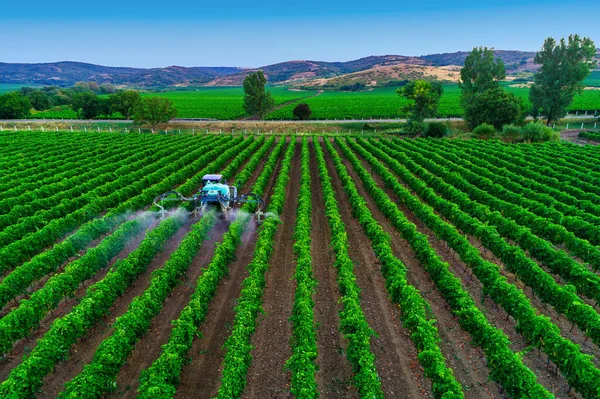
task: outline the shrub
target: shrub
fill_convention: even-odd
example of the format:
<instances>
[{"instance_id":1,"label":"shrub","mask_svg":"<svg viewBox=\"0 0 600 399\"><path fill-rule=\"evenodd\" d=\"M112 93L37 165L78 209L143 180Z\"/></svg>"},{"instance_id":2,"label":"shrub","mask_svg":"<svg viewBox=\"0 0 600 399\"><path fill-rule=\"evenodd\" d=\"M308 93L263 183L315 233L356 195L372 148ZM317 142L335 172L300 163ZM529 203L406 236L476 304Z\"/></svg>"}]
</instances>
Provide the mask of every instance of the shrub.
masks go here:
<instances>
[{"instance_id":1,"label":"shrub","mask_svg":"<svg viewBox=\"0 0 600 399\"><path fill-rule=\"evenodd\" d=\"M494 126L486 123L482 123L474 129L473 128L473 133L477 138L482 139L488 139L494 136L497 132Z\"/></svg>"},{"instance_id":2,"label":"shrub","mask_svg":"<svg viewBox=\"0 0 600 399\"><path fill-rule=\"evenodd\" d=\"M428 128L426 132L425 137L441 138L443 137L447 134L448 130L448 126L446 124L437 122L433 122L428 124Z\"/></svg>"},{"instance_id":3,"label":"shrub","mask_svg":"<svg viewBox=\"0 0 600 399\"><path fill-rule=\"evenodd\" d=\"M293 116L298 119L302 120L306 120L310 119L312 112L308 104L304 103L302 103L298 105L293 109Z\"/></svg>"},{"instance_id":4,"label":"shrub","mask_svg":"<svg viewBox=\"0 0 600 399\"><path fill-rule=\"evenodd\" d=\"M503 140L509 142L514 142L521 141L522 139L521 131L522 129L521 127L513 124L508 124L510 125L504 125L502 129L501 135Z\"/></svg>"},{"instance_id":5,"label":"shrub","mask_svg":"<svg viewBox=\"0 0 600 399\"><path fill-rule=\"evenodd\" d=\"M521 130L521 135L525 141L536 142L551 141L555 141L559 139L559 133L556 132L551 128L539 122L533 122L525 125Z\"/></svg>"}]
</instances>

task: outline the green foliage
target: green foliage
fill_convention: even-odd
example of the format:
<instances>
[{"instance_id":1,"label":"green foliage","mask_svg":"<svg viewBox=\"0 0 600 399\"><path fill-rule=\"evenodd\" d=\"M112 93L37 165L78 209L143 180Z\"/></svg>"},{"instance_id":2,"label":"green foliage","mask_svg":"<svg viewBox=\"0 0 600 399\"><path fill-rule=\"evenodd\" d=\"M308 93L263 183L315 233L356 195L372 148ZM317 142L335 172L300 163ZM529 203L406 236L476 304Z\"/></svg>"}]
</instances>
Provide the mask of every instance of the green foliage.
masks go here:
<instances>
[{"instance_id":1,"label":"green foliage","mask_svg":"<svg viewBox=\"0 0 600 399\"><path fill-rule=\"evenodd\" d=\"M584 331L596 330L600 318L591 306L585 304L569 288L557 284L552 276L527 257L523 250L508 243L501 235L509 234L508 239L516 241L521 245L530 245L529 250L536 252L541 250L540 243L531 242L532 236L526 237L526 228L517 226L503 214L513 218L515 214L504 208L498 208L503 212L491 212L489 208L480 205L484 196L492 201L502 201L499 194L491 195L480 189L486 182L498 186L481 171L474 173L464 168L462 172L446 170L446 165L452 165L448 160L449 155L455 163L463 159L448 152L442 156L426 142L418 144L394 140L393 145L386 140L384 149L395 159L387 161L401 166L393 168L420 198L411 197L403 201L436 235L454 249L484 285L485 292L517 321L526 339L543 350L557 364L571 385L589 397L600 388L597 378L600 372L591 361L591 357L580 352L578 346L561 336L561 330L545 316L540 316L522 291L507 282L497 265L482 259L479 253L457 229L477 237L483 245L498 257L509 271L518 275L519 279L532 287L533 291L547 302L573 316L573 321L580 322ZM580 276L584 266L570 272L570 265L562 265L563 272L569 271L572 277L584 281L594 274L587 270L587 277ZM461 182L465 172L478 182L472 185ZM433 210L448 218L452 218L454 226L443 221ZM390 181L398 189L410 194L408 190ZM420 200L430 203L432 208L428 209ZM431 140L432 147L439 148L439 144ZM437 196L432 187L444 197ZM558 267L560 262L550 262ZM434 172L429 174L423 167ZM461 187L463 192L458 191L455 187ZM539 222L531 222L533 226Z\"/></svg>"},{"instance_id":2,"label":"green foliage","mask_svg":"<svg viewBox=\"0 0 600 399\"><path fill-rule=\"evenodd\" d=\"M295 119L296 118L300 120L306 120L310 119L312 112L308 104L304 103L303 103L296 105L293 111L293 115Z\"/></svg>"},{"instance_id":3,"label":"green foliage","mask_svg":"<svg viewBox=\"0 0 600 399\"><path fill-rule=\"evenodd\" d=\"M522 127L517 125L511 124L507 124L502 127L501 136L505 141L511 142L515 142L520 141L521 137L521 131Z\"/></svg>"},{"instance_id":4,"label":"green foliage","mask_svg":"<svg viewBox=\"0 0 600 399\"><path fill-rule=\"evenodd\" d=\"M432 123L428 123L428 125L425 136L423 137L441 138L447 135L448 131L448 126L446 123L436 122L430 122Z\"/></svg>"},{"instance_id":5,"label":"green foliage","mask_svg":"<svg viewBox=\"0 0 600 399\"><path fill-rule=\"evenodd\" d=\"M566 115L567 109L573 100L575 94L582 91L584 81L590 73L590 69L595 65L593 58L596 53L596 48L592 40L586 37L582 38L577 35L570 35L567 42L562 38L558 44L552 37L546 39L542 48L536 55L534 60L536 64L541 65L540 69L534 76L534 82L530 92L530 98L535 115L540 115L546 118L548 124Z\"/></svg>"},{"instance_id":6,"label":"green foliage","mask_svg":"<svg viewBox=\"0 0 600 399\"><path fill-rule=\"evenodd\" d=\"M108 113L108 100L99 98L95 93L87 91L83 91L75 94L72 99L71 107L77 114L79 118L86 119L93 119L99 115Z\"/></svg>"},{"instance_id":7,"label":"green foliage","mask_svg":"<svg viewBox=\"0 0 600 399\"><path fill-rule=\"evenodd\" d=\"M492 125L485 123L483 123L473 129L473 133L477 138L482 139L487 139L491 138L496 135L497 132L495 127Z\"/></svg>"},{"instance_id":8,"label":"green foliage","mask_svg":"<svg viewBox=\"0 0 600 399\"><path fill-rule=\"evenodd\" d=\"M556 132L551 128L539 122L535 122L533 123L529 123L524 125L521 130L521 135L525 141L529 142L533 142L554 141L559 140L560 136L558 132Z\"/></svg>"},{"instance_id":9,"label":"green foliage","mask_svg":"<svg viewBox=\"0 0 600 399\"><path fill-rule=\"evenodd\" d=\"M43 91L39 90L31 90L27 95L31 103L32 107L36 110L41 111L49 109L54 105L53 101L51 96L47 93Z\"/></svg>"},{"instance_id":10,"label":"green foliage","mask_svg":"<svg viewBox=\"0 0 600 399\"><path fill-rule=\"evenodd\" d=\"M292 313L290 320L293 326L291 343L292 354L286 363L286 368L291 371L291 392L297 399L315 399L319 397L319 392L315 376L318 368L316 361L318 353L314 311L315 304L313 298L318 281L314 278L311 251L311 228L312 198L310 168L310 156L308 140L305 136L302 142L300 188L296 216L296 224L294 230L294 252L296 256L296 268L294 277L297 283ZM313 138L313 143L318 141Z\"/></svg>"},{"instance_id":11,"label":"green foliage","mask_svg":"<svg viewBox=\"0 0 600 399\"><path fill-rule=\"evenodd\" d=\"M460 72L460 78L459 87L462 91L461 100L461 104L466 108L474 97L490 89L494 89L499 87L499 83L506 78L506 74L503 61L499 58L495 59L493 50L486 47L475 47L466 58L463 67Z\"/></svg>"},{"instance_id":12,"label":"green foliage","mask_svg":"<svg viewBox=\"0 0 600 399\"><path fill-rule=\"evenodd\" d=\"M185 307L176 321L168 343L163 347L163 351L159 357L150 367L141 373L138 396L142 398L170 398L174 396L180 373L186 359L187 353L190 349L198 328L205 319L208 305L216 290L219 282L227 273L227 267L233 259L242 234L250 219L249 213L253 210L254 204L247 204L243 208L244 212L230 226L221 243L217 248L214 256L202 275L198 278L195 291L188 306ZM285 140L280 140L267 161L253 188L253 192L262 195L271 176L274 172L277 162L285 144ZM265 153L264 149L269 149L275 140L270 140L255 153L245 166L242 175L250 177L262 159ZM243 382L232 376L231 383L234 389L239 389L240 383L243 388ZM269 218L264 222L271 226L277 226L272 223L277 218ZM268 243L268 248L272 248L271 240L264 238ZM267 228L268 234L275 234ZM246 178L239 185L245 184ZM261 245L266 245L264 240ZM246 368L250 363L245 363Z\"/></svg>"},{"instance_id":13,"label":"green foliage","mask_svg":"<svg viewBox=\"0 0 600 399\"><path fill-rule=\"evenodd\" d=\"M437 114L440 98L443 92L443 86L438 83L433 83L423 80L418 80L410 82L398 90L398 94L411 102L405 108L406 113L408 111L409 119L418 122L423 122L424 119L433 117Z\"/></svg>"},{"instance_id":14,"label":"green foliage","mask_svg":"<svg viewBox=\"0 0 600 399\"><path fill-rule=\"evenodd\" d=\"M338 276L338 285L341 295L340 301L343 305L339 313L340 318L341 330L348 342L345 353L354 371L354 382L360 398L383 398L383 393L379 376L376 371L374 355L371 350L371 338L374 334L365 317L361 304L359 289L353 269L354 265L348 253L348 243L346 229L339 211L338 204L321 146L319 143L315 143L315 150L325 205L325 212L331 231L331 246L335 255L335 266ZM341 176L343 166L329 140L324 140L327 149L332 158L338 172Z\"/></svg>"},{"instance_id":15,"label":"green foliage","mask_svg":"<svg viewBox=\"0 0 600 399\"><path fill-rule=\"evenodd\" d=\"M244 90L244 109L247 114L258 118L259 119L264 119L264 117L267 113L274 105L274 101L270 92L266 91L265 88L267 81L262 70L248 74L244 80L243 84Z\"/></svg>"},{"instance_id":16,"label":"green foliage","mask_svg":"<svg viewBox=\"0 0 600 399\"><path fill-rule=\"evenodd\" d=\"M110 108L112 112L118 112L127 119L131 119L130 118L134 111L141 101L141 96L138 91L130 90L122 91L110 96Z\"/></svg>"},{"instance_id":17,"label":"green foliage","mask_svg":"<svg viewBox=\"0 0 600 399\"><path fill-rule=\"evenodd\" d=\"M503 125L517 123L523 120L522 107L522 100L510 93L505 92L502 88L498 87L497 88L489 89L473 97L465 108L465 113L464 117L470 127L473 128L484 123L493 125L497 129L501 129Z\"/></svg>"},{"instance_id":18,"label":"green foliage","mask_svg":"<svg viewBox=\"0 0 600 399\"><path fill-rule=\"evenodd\" d=\"M390 244L391 238L383 229L374 218L368 206L365 198L359 194L355 183L341 163L339 155L328 146L334 163L341 179L350 204L373 248L382 266L381 271L386 281L386 288L392 300L399 305L403 324L411 333L410 337L419 353L418 358L425 371L426 376L432 380L434 398L460 398L464 397L461 386L455 378L452 371L446 364L446 360L439 346L441 340L437 329L434 324L435 320L430 320L427 315L428 304L415 287L409 284L406 278L407 268L394 254ZM378 191L377 201L381 206L391 207L393 203ZM340 140L335 140L344 153L349 154L349 148ZM369 184L370 192L374 194L374 186ZM356 157L350 157L352 162L356 165ZM355 145L353 141L348 141L351 145Z\"/></svg>"},{"instance_id":19,"label":"green foliage","mask_svg":"<svg viewBox=\"0 0 600 399\"><path fill-rule=\"evenodd\" d=\"M19 92L11 92L0 96L0 119L20 119L25 118L30 115L30 110L32 106L29 98L23 95Z\"/></svg>"},{"instance_id":20,"label":"green foliage","mask_svg":"<svg viewBox=\"0 0 600 399\"><path fill-rule=\"evenodd\" d=\"M149 124L154 131L158 125L158 124L167 122L171 119L177 116L177 111L172 104L170 100L164 98L152 97L147 98L143 98L134 109L133 118L136 124Z\"/></svg>"},{"instance_id":21,"label":"green foliage","mask_svg":"<svg viewBox=\"0 0 600 399\"><path fill-rule=\"evenodd\" d=\"M404 213L378 185L353 152L337 138L338 144L358 175L378 207L408 242L418 259L432 278L439 291L446 299L452 311L459 319L461 326L472 335L473 343L483 348L490 370L490 378L498 382L510 396L519 397L553 398L553 396L541 385L537 383L535 374L523 364L521 357L512 351L508 337L499 329L491 325L475 304L468 292L463 288L460 280L449 269L449 265L441 260L429 243L428 236L418 231L416 226L407 220ZM425 205L397 180L399 179L394 175L371 154L357 146L352 147L372 165L374 171L382 177L386 185L400 198L402 203L438 236L454 247L457 252L468 251L467 265L471 262L482 262L478 250L470 246L468 239L456 231L453 226L445 222L429 207ZM402 164L409 162L402 157L402 162L385 157L387 164L408 183L421 180L414 178ZM497 266L487 262L486 266L498 268Z\"/></svg>"},{"instance_id":22,"label":"green foliage","mask_svg":"<svg viewBox=\"0 0 600 399\"><path fill-rule=\"evenodd\" d=\"M589 140L596 141L600 141L600 133L596 132L586 131L588 132L580 132L578 135L578 137L583 138Z\"/></svg>"}]
</instances>

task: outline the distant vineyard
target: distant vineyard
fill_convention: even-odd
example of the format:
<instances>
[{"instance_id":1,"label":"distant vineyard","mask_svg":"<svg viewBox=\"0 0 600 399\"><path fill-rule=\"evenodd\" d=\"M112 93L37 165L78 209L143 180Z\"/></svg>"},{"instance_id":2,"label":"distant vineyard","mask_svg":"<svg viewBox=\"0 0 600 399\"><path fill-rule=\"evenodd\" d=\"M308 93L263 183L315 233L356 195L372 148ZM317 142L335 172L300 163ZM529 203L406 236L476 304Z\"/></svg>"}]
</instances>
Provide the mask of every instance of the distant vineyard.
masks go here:
<instances>
[{"instance_id":1,"label":"distant vineyard","mask_svg":"<svg viewBox=\"0 0 600 399\"><path fill-rule=\"evenodd\" d=\"M558 142L539 144L506 144L496 141L375 138L279 137L267 136L0 131L0 353L0 397L5 398L216 398L398 398L597 398L600 393L600 310L600 155L595 147ZM186 197L197 191L207 173L220 173L243 192L253 192L266 199L265 219L259 226L253 217L255 204L247 203L227 221L213 210L195 216L181 209L162 218L151 208L154 197L175 188Z\"/></svg>"},{"instance_id":2,"label":"distant vineyard","mask_svg":"<svg viewBox=\"0 0 600 399\"><path fill-rule=\"evenodd\" d=\"M360 119L383 118L400 118L406 116L402 109L406 104L406 100L396 94L396 88L383 88L358 92L324 92L319 95L314 91L294 91L284 87L270 87L277 106L288 102L292 103L269 113L265 119L272 120L282 119L286 120L293 119L293 109L299 102L306 102L312 110L312 119ZM168 98L173 102L178 111L178 118L207 118L223 120L236 120L244 117L243 102L243 89L239 87L202 88L195 91L180 91L160 93L147 93L143 96L156 96ZM460 102L460 90L456 84L444 85L444 93L440 102L438 117L459 117L463 114ZM586 90L581 94L576 96L569 109L573 111L600 110L600 90ZM68 107L60 107L51 110L33 113L32 118L76 119L76 113ZM527 88L506 87L507 90L522 98L526 110L530 107Z\"/></svg>"}]
</instances>

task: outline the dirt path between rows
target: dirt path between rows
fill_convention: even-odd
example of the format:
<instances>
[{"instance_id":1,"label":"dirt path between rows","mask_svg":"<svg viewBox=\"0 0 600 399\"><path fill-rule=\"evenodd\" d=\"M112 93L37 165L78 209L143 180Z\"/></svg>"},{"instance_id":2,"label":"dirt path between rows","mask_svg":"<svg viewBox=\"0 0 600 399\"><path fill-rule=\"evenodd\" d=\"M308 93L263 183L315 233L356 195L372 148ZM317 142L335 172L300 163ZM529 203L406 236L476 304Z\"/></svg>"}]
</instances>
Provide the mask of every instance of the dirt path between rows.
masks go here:
<instances>
[{"instance_id":1,"label":"dirt path between rows","mask_svg":"<svg viewBox=\"0 0 600 399\"><path fill-rule=\"evenodd\" d=\"M430 383L424 380L422 371L417 359L416 350L410 339L409 332L401 326L398 307L389 300L378 260L372 248L370 240L366 237L360 224L353 216L341 183L330 157L326 156L327 165L338 200L341 215L347 231L349 253L355 264L354 272L361 291L361 305L370 327L377 333L371 340L371 349L375 356L375 362L385 396L390 398L397 397L421 398L432 397L430 390Z\"/></svg>"},{"instance_id":2,"label":"dirt path between rows","mask_svg":"<svg viewBox=\"0 0 600 399\"><path fill-rule=\"evenodd\" d=\"M390 190L386 188L382 180L363 159L359 157L377 183L399 207L411 222L417 226L418 230L427 235L431 245L439 256L450 265L450 269L462 282L463 286L470 294L478 307L486 316L489 322L504 332L509 338L512 344L512 349L516 352L525 351L523 361L537 376L540 383L558 397L579 397L573 391L567 395L568 385L561 374L555 375L555 365L546 366L546 355L540 356L538 350L526 351L529 345L521 335L517 333L515 320L507 315L504 310L487 296L483 296L483 287L467 266L460 260L458 255L443 241L436 238L433 232L428 229L414 214L401 204L398 197ZM445 323L437 322L442 338L442 350L459 381L465 386L481 386L489 395L505 397L502 388L492 381L486 383L488 371L484 361L485 356L478 348L474 348L480 355L463 356L466 361L462 367L453 366L453 357L455 361L458 354L448 355L464 345L471 340L468 334L461 330L464 336L463 340L449 346L440 325ZM377 211L380 215L382 225L386 231L391 232L395 229L382 213ZM467 373L466 378L473 378L472 382L465 383L460 372ZM411 272L408 279L413 283L413 273L418 269L410 268ZM471 389L465 392L466 398L473 393ZM376 207L369 202L370 209ZM352 170L351 175L357 177ZM398 179L408 189L402 180ZM432 301L427 298L433 307ZM437 295L437 290L432 287ZM461 328L457 323L457 329ZM414 196L419 197L411 191Z\"/></svg>"},{"instance_id":3,"label":"dirt path between rows","mask_svg":"<svg viewBox=\"0 0 600 399\"><path fill-rule=\"evenodd\" d=\"M286 190L286 196L283 212L280 218L282 223L276 232L274 249L266 276L266 282L263 299L263 307L264 313L258 317L256 330L252 338L253 349L251 353L253 359L248 372L246 389L243 398L288 398L292 397L289 391L289 372L285 372L285 364L291 355L291 350L289 344L291 336L291 324L288 320L292 312L296 284L293 278L296 265L293 247L294 243L293 237L300 186L301 162L301 147L299 142L294 142L296 147L290 171L291 178Z\"/></svg>"},{"instance_id":4,"label":"dirt path between rows","mask_svg":"<svg viewBox=\"0 0 600 399\"><path fill-rule=\"evenodd\" d=\"M193 220L188 220L166 244L164 249L150 264L146 271L140 274L132 286L121 296L116 301L110 313L106 316L81 340L71 348L70 358L56 366L55 372L46 377L44 385L42 389L43 397L53 397L64 388L64 384L82 371L84 365L91 361L95 352L102 341L111 335L113 331L112 326L117 317L125 313L131 301L137 296L141 295L149 286L152 279L152 271L162 268L171 255L179 246L183 238L190 230ZM166 317L168 325L162 334L152 334L160 343L154 350L160 350L160 345L166 341L170 332L170 316L161 316L172 309L177 309L175 297L182 302L185 295L189 298L189 283L194 284L196 280L190 281L194 272L200 272L199 264L201 264L205 253L213 253L215 241L218 241L227 227L227 223L219 220L209 235L208 240L203 243L198 255L194 259L190 268L183 279L184 283L177 286L171 296L167 298L166 305L153 321L150 328L152 329L161 322L161 317ZM120 372L118 378L118 382L125 380L128 372L133 372L129 361ZM119 385L118 391L127 391L138 384L137 375L132 380L124 383L125 390ZM140 343L138 342L132 356L136 354ZM143 361L136 361L138 367L142 367ZM99 280L105 275L98 275L94 280ZM137 247L138 243L131 250ZM185 287L188 287L187 293Z\"/></svg>"},{"instance_id":5,"label":"dirt path between rows","mask_svg":"<svg viewBox=\"0 0 600 399\"><path fill-rule=\"evenodd\" d=\"M229 276L223 279L220 283L215 296L209 306L208 313L205 321L200 328L200 338L195 340L190 351L191 362L182 369L181 380L175 397L182 398L211 398L219 391L222 363L226 352L223 346L229 336L235 315L234 311L241 289L241 285L247 274L246 266L251 262L257 237L257 226L253 220L242 236L242 241L236 252L236 259L229 267ZM280 167L282 157L281 155L265 191L264 199L268 205ZM255 179L263 168L261 167L256 173Z\"/></svg>"},{"instance_id":6,"label":"dirt path between rows","mask_svg":"<svg viewBox=\"0 0 600 399\"><path fill-rule=\"evenodd\" d=\"M5 380L12 369L21 363L24 355L29 353L35 347L37 340L41 339L49 330L54 320L62 317L69 313L79 302L81 298L85 295L89 286L102 279L108 272L114 263L118 260L127 257L132 251L136 249L146 234L143 232L134 237L120 253L110 261L108 266L102 269L91 279L80 285L75 292L73 297L67 298L61 301L56 309L48 313L41 321L39 327L34 330L28 337L16 342L13 348L5 358L0 361L0 379ZM13 305L13 308L19 307Z\"/></svg>"},{"instance_id":7,"label":"dirt path between rows","mask_svg":"<svg viewBox=\"0 0 600 399\"><path fill-rule=\"evenodd\" d=\"M344 349L348 345L347 341L340 332L340 324L339 313L342 307L339 301L341 295L337 282L337 274L334 266L335 256L330 246L331 240L331 233L325 213L323 193L315 156L314 142L310 142L311 153L310 168L311 175L312 209L311 252L314 276L318 283L314 297L315 305L314 311L317 328L317 345L318 355L316 361L319 367L316 376L316 380L322 397L334 399L346 399L359 397L352 383L353 373L350 364L344 355Z\"/></svg>"},{"instance_id":8,"label":"dirt path between rows","mask_svg":"<svg viewBox=\"0 0 600 399\"><path fill-rule=\"evenodd\" d=\"M111 335L113 331L112 326L117 318L126 312L131 301L137 296L141 295L149 285L152 278L152 271L160 269L169 258L172 252L178 248L181 241L189 228L190 221L168 240L163 251L158 254L148 267L127 290L124 294L117 298L109 314L105 317L77 343L71 348L69 358L65 361L57 364L55 370L46 377L42 387L40 397L54 397L64 389L64 383L70 380L82 371L84 365L91 361L96 350L102 341Z\"/></svg>"}]
</instances>

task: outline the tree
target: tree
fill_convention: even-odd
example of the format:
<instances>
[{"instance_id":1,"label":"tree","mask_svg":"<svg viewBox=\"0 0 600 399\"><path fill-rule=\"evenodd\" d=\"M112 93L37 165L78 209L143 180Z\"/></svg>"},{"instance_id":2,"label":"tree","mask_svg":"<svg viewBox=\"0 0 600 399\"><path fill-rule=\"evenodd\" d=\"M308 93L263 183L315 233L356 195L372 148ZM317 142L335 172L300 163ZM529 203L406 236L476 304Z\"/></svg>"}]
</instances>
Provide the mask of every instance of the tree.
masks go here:
<instances>
[{"instance_id":1,"label":"tree","mask_svg":"<svg viewBox=\"0 0 600 399\"><path fill-rule=\"evenodd\" d=\"M133 118L136 124L147 124L151 125L153 131L155 130L159 123L167 122L177 115L177 111L173 106L169 99L157 97L148 97L140 100L140 101L134 109Z\"/></svg>"},{"instance_id":2,"label":"tree","mask_svg":"<svg viewBox=\"0 0 600 399\"><path fill-rule=\"evenodd\" d=\"M465 119L470 127L473 128L485 123L493 126L499 130L506 124L522 123L523 119L522 110L522 100L513 94L505 92L501 87L495 87L487 90L473 97L465 109Z\"/></svg>"},{"instance_id":3,"label":"tree","mask_svg":"<svg viewBox=\"0 0 600 399\"><path fill-rule=\"evenodd\" d=\"M426 133L428 129L427 124L423 122L425 118L432 117L436 115L443 89L442 85L438 83L433 83L423 80L417 80L408 83L401 88L397 89L397 93L410 101L408 105L404 107L404 111L409 113L408 126L409 131L417 133Z\"/></svg>"},{"instance_id":4,"label":"tree","mask_svg":"<svg viewBox=\"0 0 600 399\"><path fill-rule=\"evenodd\" d=\"M549 126L551 122L566 116L567 108L572 101L575 94L583 90L583 82L595 65L593 58L596 53L594 42L589 38L581 38L577 35L570 35L567 42L563 37L558 44L552 37L546 39L542 48L535 56L534 62L541 66L539 70L534 76L534 82L530 91L530 95L534 116L540 115L546 118Z\"/></svg>"},{"instance_id":5,"label":"tree","mask_svg":"<svg viewBox=\"0 0 600 399\"><path fill-rule=\"evenodd\" d=\"M411 103L404 108L409 114L410 119L421 122L426 118L434 117L436 115L443 89L442 85L438 83L433 83L423 80L416 80L409 83L397 90L397 93L402 96L411 101Z\"/></svg>"},{"instance_id":6,"label":"tree","mask_svg":"<svg viewBox=\"0 0 600 399\"><path fill-rule=\"evenodd\" d=\"M131 90L125 90L127 91L122 91L110 96L111 108L112 112L118 112L129 120L135 108L141 100L141 96L137 91Z\"/></svg>"},{"instance_id":7,"label":"tree","mask_svg":"<svg viewBox=\"0 0 600 399\"><path fill-rule=\"evenodd\" d=\"M310 119L312 112L308 104L304 103L301 103L296 106L293 110L293 116L298 119L301 120L306 120Z\"/></svg>"},{"instance_id":8,"label":"tree","mask_svg":"<svg viewBox=\"0 0 600 399\"><path fill-rule=\"evenodd\" d=\"M244 103L243 107L247 114L263 119L269 109L273 108L274 102L271 93L265 90L266 80L263 71L260 70L254 73L251 73L245 78L243 83L244 91Z\"/></svg>"},{"instance_id":9,"label":"tree","mask_svg":"<svg viewBox=\"0 0 600 399\"><path fill-rule=\"evenodd\" d=\"M21 119L29 116L31 108L31 104L30 100L19 92L11 92L4 95L0 96L0 118L5 119Z\"/></svg>"},{"instance_id":10,"label":"tree","mask_svg":"<svg viewBox=\"0 0 600 399\"><path fill-rule=\"evenodd\" d=\"M471 129L484 123L490 124L499 129L505 124L519 122L522 114L522 103L516 96L505 92L500 86L500 82L506 78L505 66L502 60L494 57L494 51L485 47L475 47L466 58L464 67L460 71L461 77L459 83L461 90L461 104L464 110L464 118Z\"/></svg>"},{"instance_id":11,"label":"tree","mask_svg":"<svg viewBox=\"0 0 600 399\"><path fill-rule=\"evenodd\" d=\"M35 110L40 111L46 110L52 107L53 103L51 96L46 92L39 90L35 90L28 93L27 96L30 100L31 104Z\"/></svg>"},{"instance_id":12,"label":"tree","mask_svg":"<svg viewBox=\"0 0 600 399\"><path fill-rule=\"evenodd\" d=\"M462 90L461 103L464 107L468 104L473 97L487 90L499 87L499 82L506 78L505 66L502 60L498 58L494 59L494 51L485 47L475 47L465 59L464 66L460 72L460 77L459 86Z\"/></svg>"},{"instance_id":13,"label":"tree","mask_svg":"<svg viewBox=\"0 0 600 399\"><path fill-rule=\"evenodd\" d=\"M87 91L89 92L84 92L76 93L73 97L71 106L74 111L77 112L78 118L88 119L92 119L99 115L103 113L103 103L99 97L95 93Z\"/></svg>"}]
</instances>

